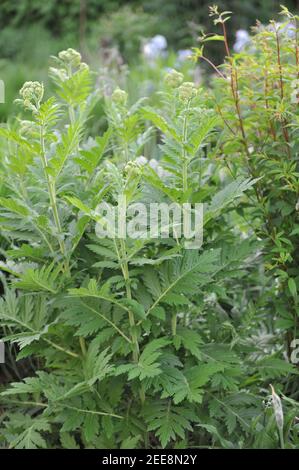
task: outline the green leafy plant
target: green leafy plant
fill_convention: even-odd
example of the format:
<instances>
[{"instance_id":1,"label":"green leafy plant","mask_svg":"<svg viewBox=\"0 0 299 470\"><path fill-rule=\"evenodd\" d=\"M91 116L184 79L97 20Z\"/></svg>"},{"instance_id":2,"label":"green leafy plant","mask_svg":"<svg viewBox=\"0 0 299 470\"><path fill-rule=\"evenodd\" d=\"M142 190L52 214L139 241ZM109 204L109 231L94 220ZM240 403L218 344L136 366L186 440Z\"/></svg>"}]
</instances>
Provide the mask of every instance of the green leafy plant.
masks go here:
<instances>
[{"instance_id":1,"label":"green leafy plant","mask_svg":"<svg viewBox=\"0 0 299 470\"><path fill-rule=\"evenodd\" d=\"M264 254L264 261L269 283L269 297L263 301L264 307L273 319L273 328L278 327L281 335L285 333L288 355L291 356L291 344L297 333L298 301L297 297L298 281L296 247L298 243L298 140L297 136L298 122L298 16L291 14L285 6L281 12L283 23L272 22L266 27L258 23L254 30L250 45L242 52L232 57L227 39L226 26L228 17L214 9L211 13L216 19L215 24L221 24L223 33L222 37L227 55L227 61L221 72L215 68L219 76L215 84L213 100L223 123L223 129L221 147L222 157L230 173L235 176L242 175L260 179L254 187L254 192L247 207L243 212L257 236L265 241Z\"/></svg>"},{"instance_id":2,"label":"green leafy plant","mask_svg":"<svg viewBox=\"0 0 299 470\"><path fill-rule=\"evenodd\" d=\"M297 369L282 358L280 350L269 350L255 341L257 316L255 308L255 284L267 282L259 267L260 241L244 235L243 207L255 214L249 202L260 186L260 175L246 173L220 178L226 166L217 158L223 141L221 117L210 105L210 95L174 71L167 74L158 107L151 107L144 98L130 106L127 93L117 88L110 97L102 98L94 83L94 77L78 52L69 49L54 57L50 72L57 94L44 101L44 87L38 82L28 82L21 88L19 104L31 112L31 120L13 120L9 126L0 129L2 145L0 202L1 206L2 262L4 294L0 304L0 317L5 341L17 350L16 360L33 361L30 376L6 385L1 394L1 404L5 411L1 440L4 446L16 448L47 448L212 447L234 448L276 446L278 441L289 447L297 446L294 419L298 402L289 397L284 404L285 421L281 420L277 429L277 411L262 406L265 386L297 375ZM98 237L97 226L104 224L97 208L103 201L115 206L120 199L129 207L132 203L205 204L203 247L190 249L183 238L172 236L165 238ZM106 131L100 136L88 135L94 107L101 98L106 110ZM144 149L153 136L158 143L155 149L156 160L144 158Z\"/></svg>"}]
</instances>

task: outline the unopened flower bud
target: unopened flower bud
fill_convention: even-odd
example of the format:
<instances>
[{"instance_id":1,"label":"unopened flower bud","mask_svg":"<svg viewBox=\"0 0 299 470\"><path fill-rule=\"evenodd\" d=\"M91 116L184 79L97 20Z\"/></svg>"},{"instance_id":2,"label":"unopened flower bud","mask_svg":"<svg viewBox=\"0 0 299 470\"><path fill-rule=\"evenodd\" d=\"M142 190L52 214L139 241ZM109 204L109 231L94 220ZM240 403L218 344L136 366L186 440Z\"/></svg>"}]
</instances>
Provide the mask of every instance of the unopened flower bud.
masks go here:
<instances>
[{"instance_id":1,"label":"unopened flower bud","mask_svg":"<svg viewBox=\"0 0 299 470\"><path fill-rule=\"evenodd\" d=\"M173 69L168 73L166 75L164 79L165 83L172 88L176 88L180 86L183 82L184 78L183 74Z\"/></svg>"},{"instance_id":2,"label":"unopened flower bud","mask_svg":"<svg viewBox=\"0 0 299 470\"><path fill-rule=\"evenodd\" d=\"M178 92L179 90L179 99L182 101L188 101L195 97L197 94L197 89L194 84L193 82L185 82L179 87Z\"/></svg>"},{"instance_id":3,"label":"unopened flower bud","mask_svg":"<svg viewBox=\"0 0 299 470\"><path fill-rule=\"evenodd\" d=\"M20 94L23 99L23 100L27 100L32 101L32 100L41 101L42 97L43 97L44 89L42 84L36 81L35 82L29 81L27 83L26 81L20 91Z\"/></svg>"},{"instance_id":4,"label":"unopened flower bud","mask_svg":"<svg viewBox=\"0 0 299 470\"><path fill-rule=\"evenodd\" d=\"M81 62L83 63L80 63L79 70L89 70L89 68L88 64L85 63L85 62Z\"/></svg>"},{"instance_id":5,"label":"unopened flower bud","mask_svg":"<svg viewBox=\"0 0 299 470\"><path fill-rule=\"evenodd\" d=\"M38 108L43 97L44 91L44 87L40 82L34 81L25 82L19 93L22 99L23 100L16 100L23 103L24 107L34 112L36 112Z\"/></svg>"},{"instance_id":6,"label":"unopened flower bud","mask_svg":"<svg viewBox=\"0 0 299 470\"><path fill-rule=\"evenodd\" d=\"M120 105L125 105L127 101L128 96L126 92L118 87L113 91L113 92L111 97L113 102Z\"/></svg>"},{"instance_id":7,"label":"unopened flower bud","mask_svg":"<svg viewBox=\"0 0 299 470\"><path fill-rule=\"evenodd\" d=\"M58 57L65 63L75 67L79 66L81 62L81 54L77 51L71 48L67 48L69 49L59 52Z\"/></svg>"},{"instance_id":8,"label":"unopened flower bud","mask_svg":"<svg viewBox=\"0 0 299 470\"><path fill-rule=\"evenodd\" d=\"M125 165L124 170L124 174L131 177L133 176L137 176L140 174L141 166L135 161L130 161Z\"/></svg>"}]
</instances>

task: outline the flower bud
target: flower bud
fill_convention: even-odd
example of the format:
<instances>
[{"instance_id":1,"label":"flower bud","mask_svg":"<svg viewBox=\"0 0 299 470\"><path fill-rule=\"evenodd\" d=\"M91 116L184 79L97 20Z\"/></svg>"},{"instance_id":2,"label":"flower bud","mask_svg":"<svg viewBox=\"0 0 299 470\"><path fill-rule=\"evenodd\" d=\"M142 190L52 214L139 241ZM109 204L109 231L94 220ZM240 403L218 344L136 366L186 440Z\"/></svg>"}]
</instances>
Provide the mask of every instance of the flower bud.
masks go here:
<instances>
[{"instance_id":1,"label":"flower bud","mask_svg":"<svg viewBox=\"0 0 299 470\"><path fill-rule=\"evenodd\" d=\"M21 102L23 103L24 107L34 112L36 112L38 108L43 97L44 92L44 88L42 83L35 81L28 81L26 82L25 82L19 93L22 99Z\"/></svg>"},{"instance_id":2,"label":"flower bud","mask_svg":"<svg viewBox=\"0 0 299 470\"><path fill-rule=\"evenodd\" d=\"M27 83L26 81L20 91L20 94L23 99L24 100L28 100L30 101L35 100L39 102L42 100L44 89L42 84L36 81L35 82L29 81Z\"/></svg>"},{"instance_id":3,"label":"flower bud","mask_svg":"<svg viewBox=\"0 0 299 470\"><path fill-rule=\"evenodd\" d=\"M113 102L120 105L125 105L127 101L128 96L126 92L118 87L113 91L113 92L111 97Z\"/></svg>"},{"instance_id":4,"label":"flower bud","mask_svg":"<svg viewBox=\"0 0 299 470\"><path fill-rule=\"evenodd\" d=\"M283 429L284 421L284 417L282 405L280 397L277 395L272 385L270 383L270 386L272 394L272 403L276 422L278 429L282 431Z\"/></svg>"},{"instance_id":5,"label":"flower bud","mask_svg":"<svg viewBox=\"0 0 299 470\"><path fill-rule=\"evenodd\" d=\"M124 170L124 174L130 177L138 176L139 175L141 170L141 166L135 161L130 161L125 165Z\"/></svg>"},{"instance_id":6,"label":"flower bud","mask_svg":"<svg viewBox=\"0 0 299 470\"><path fill-rule=\"evenodd\" d=\"M77 67L80 65L81 61L81 54L77 51L71 48L67 48L69 49L59 52L58 56L59 58L60 59L67 64L72 66Z\"/></svg>"},{"instance_id":7,"label":"flower bud","mask_svg":"<svg viewBox=\"0 0 299 470\"><path fill-rule=\"evenodd\" d=\"M79 68L79 70L89 70L89 68L88 64L84 63L86 62L81 62Z\"/></svg>"},{"instance_id":8,"label":"flower bud","mask_svg":"<svg viewBox=\"0 0 299 470\"><path fill-rule=\"evenodd\" d=\"M183 74L173 69L168 73L166 75L164 79L165 83L172 88L176 88L180 86L183 82L184 78Z\"/></svg>"},{"instance_id":9,"label":"flower bud","mask_svg":"<svg viewBox=\"0 0 299 470\"><path fill-rule=\"evenodd\" d=\"M182 101L188 101L195 97L197 94L197 89L194 84L193 82L185 82L179 87L178 92L179 90L179 99Z\"/></svg>"}]
</instances>

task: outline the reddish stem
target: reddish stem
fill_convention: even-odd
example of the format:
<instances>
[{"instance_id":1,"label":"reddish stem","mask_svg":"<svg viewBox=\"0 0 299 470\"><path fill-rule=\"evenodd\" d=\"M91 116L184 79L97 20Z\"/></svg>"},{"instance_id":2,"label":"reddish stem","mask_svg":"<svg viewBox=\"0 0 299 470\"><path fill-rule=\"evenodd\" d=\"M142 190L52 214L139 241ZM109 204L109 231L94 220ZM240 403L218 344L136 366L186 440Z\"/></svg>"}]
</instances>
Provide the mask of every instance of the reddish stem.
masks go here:
<instances>
[{"instance_id":1,"label":"reddish stem","mask_svg":"<svg viewBox=\"0 0 299 470\"><path fill-rule=\"evenodd\" d=\"M277 60L279 73L280 93L281 98L282 102L284 98L284 91L283 76L282 71L281 54L279 37L278 33L278 29L279 28L275 27L276 42L277 48ZM282 130L284 138L286 145L288 156L291 160L290 143L289 134L287 128L287 120L284 118L282 121Z\"/></svg>"}]
</instances>

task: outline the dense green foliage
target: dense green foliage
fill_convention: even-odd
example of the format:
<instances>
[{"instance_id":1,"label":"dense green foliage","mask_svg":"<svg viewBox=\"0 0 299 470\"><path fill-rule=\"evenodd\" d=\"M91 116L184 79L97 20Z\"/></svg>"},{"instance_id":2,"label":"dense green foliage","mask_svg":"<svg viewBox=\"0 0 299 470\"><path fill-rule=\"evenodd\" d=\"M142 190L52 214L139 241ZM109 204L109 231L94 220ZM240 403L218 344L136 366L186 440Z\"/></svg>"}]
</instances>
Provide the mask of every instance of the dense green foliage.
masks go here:
<instances>
[{"instance_id":1,"label":"dense green foliage","mask_svg":"<svg viewBox=\"0 0 299 470\"><path fill-rule=\"evenodd\" d=\"M0 319L11 364L10 377L1 392L0 439L2 447L23 448L183 448L187 447L256 448L299 448L298 421L298 368L291 362L293 340L297 333L299 275L298 270L298 104L299 48L295 18L285 9L284 15L295 24L292 35L285 33L285 24L259 28L246 51L232 56L227 41L227 15L209 10L219 30L216 36L202 37L203 46L212 38L225 45L226 60L222 67L213 66L215 74L211 88L199 88L178 72L168 72L155 100L133 100L119 87L104 97L96 76L72 48L57 54L49 71L54 93L48 98L40 82L25 82L17 104L27 113L0 128L1 144L0 177L1 279L4 291L0 303ZM129 206L134 203L204 203L204 242L201 249L188 249L184 239L118 238L98 238L95 227L103 222L96 209L103 200L115 205L121 195ZM194 50L194 60L207 60L203 47ZM97 120L99 105L106 117L99 130ZM142 156L157 159L154 166ZM24 378L18 363L27 370Z\"/></svg>"},{"instance_id":2,"label":"dense green foliage","mask_svg":"<svg viewBox=\"0 0 299 470\"><path fill-rule=\"evenodd\" d=\"M292 354L290 344L297 334L299 308L297 296L298 276L298 255L297 248L299 240L298 209L299 194L298 167L298 122L299 59L298 34L293 27L287 35L284 31L290 21L293 22L297 19L285 9L281 12L286 13L286 22L279 26L273 22L269 28L259 26L251 45L255 54L242 53L229 60L225 72L230 78L230 84L223 93L223 78L215 87L215 99L225 125L222 142L224 157L230 172L235 176L242 174L253 178L261 177L255 188L254 205L249 213L252 227L257 236L265 240L265 265L267 276L273 285L267 299L263 299L263 307L268 315L273 314L276 324L287 335L288 355Z\"/></svg>"}]
</instances>

